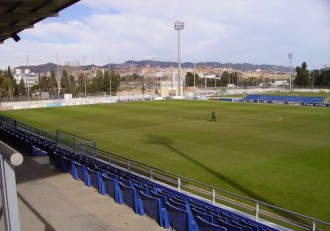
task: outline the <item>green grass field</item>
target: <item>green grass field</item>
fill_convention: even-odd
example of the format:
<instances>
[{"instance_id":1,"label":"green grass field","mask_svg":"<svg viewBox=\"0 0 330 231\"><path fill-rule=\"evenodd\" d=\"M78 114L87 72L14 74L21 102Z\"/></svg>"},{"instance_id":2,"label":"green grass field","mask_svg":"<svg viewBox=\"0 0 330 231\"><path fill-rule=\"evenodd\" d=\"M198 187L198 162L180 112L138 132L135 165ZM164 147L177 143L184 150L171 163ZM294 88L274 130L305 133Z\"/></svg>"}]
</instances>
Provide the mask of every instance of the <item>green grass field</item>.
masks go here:
<instances>
[{"instance_id":1,"label":"green grass field","mask_svg":"<svg viewBox=\"0 0 330 231\"><path fill-rule=\"evenodd\" d=\"M226 103L215 101L187 101L173 100L109 104L7 111L1 113L45 130L61 130L95 140L98 148L190 178L216 186L230 191L329 222L330 210L330 108L281 105ZM217 123L210 122L211 112L214 108L217 114Z\"/></svg>"}]
</instances>

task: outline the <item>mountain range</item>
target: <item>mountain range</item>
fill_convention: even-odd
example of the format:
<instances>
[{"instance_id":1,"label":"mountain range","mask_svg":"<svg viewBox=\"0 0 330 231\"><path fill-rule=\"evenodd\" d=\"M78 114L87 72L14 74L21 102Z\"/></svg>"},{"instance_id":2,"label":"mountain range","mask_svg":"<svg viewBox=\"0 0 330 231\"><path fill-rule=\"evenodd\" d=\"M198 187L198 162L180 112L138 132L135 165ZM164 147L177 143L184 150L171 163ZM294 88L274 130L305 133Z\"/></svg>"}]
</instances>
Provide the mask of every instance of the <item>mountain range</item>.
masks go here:
<instances>
[{"instance_id":1,"label":"mountain range","mask_svg":"<svg viewBox=\"0 0 330 231\"><path fill-rule=\"evenodd\" d=\"M259 64L242 63L236 64L230 63L208 62L199 62L195 63L195 67L208 66L206 67L212 66L216 68L229 68L236 70L241 70L245 71L250 70L266 70L273 71L275 70L281 72L289 72L289 67L265 64L257 65ZM133 61L134 67L145 67L146 65L150 65L150 67L158 67L165 68L173 66L177 68L178 62L170 62L147 60L143 60L141 61ZM31 72L39 73L43 73L54 70L55 72L57 69L57 65L53 63L45 63L47 64L33 65L28 67ZM81 66L77 66L59 65L58 68L62 70L64 68L81 69L90 70L96 67L103 69L108 69L110 64L100 65L89 64L84 66L86 67ZM121 64L111 63L110 66L111 70L117 70L122 67L132 66L132 61L130 60ZM182 68L194 68L194 63L190 62L184 62L180 64ZM14 69L26 69L26 66L19 66Z\"/></svg>"}]
</instances>

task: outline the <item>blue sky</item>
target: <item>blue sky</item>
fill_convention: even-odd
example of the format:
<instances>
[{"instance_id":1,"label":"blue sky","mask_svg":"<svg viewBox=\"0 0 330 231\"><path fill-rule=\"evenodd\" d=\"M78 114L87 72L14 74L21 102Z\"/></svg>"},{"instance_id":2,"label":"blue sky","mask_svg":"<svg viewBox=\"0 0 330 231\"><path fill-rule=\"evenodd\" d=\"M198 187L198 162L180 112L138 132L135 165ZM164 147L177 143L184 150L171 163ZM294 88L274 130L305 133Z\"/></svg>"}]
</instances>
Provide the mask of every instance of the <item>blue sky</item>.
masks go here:
<instances>
[{"instance_id":1,"label":"blue sky","mask_svg":"<svg viewBox=\"0 0 330 231\"><path fill-rule=\"evenodd\" d=\"M27 54L29 65L52 62L62 64L72 62L83 64L83 56L88 64L103 65L107 63L110 55L112 63L121 63L132 59L139 60L153 59L163 61L177 61L177 33L174 29L174 22L178 20L185 22L185 28L180 32L181 44L181 62L207 62L216 61L221 62L281 65L289 66L288 52L293 52L292 65L296 66L306 61L309 68L319 68L325 65L330 65L330 0L191 0L152 0L138 0L134 1L124 0L83 0L78 3L60 12L59 17L49 18L35 25L34 29L28 29L20 33L21 40L17 43L10 39L0 46L0 69L4 69L9 65L13 67L27 64Z\"/></svg>"}]
</instances>

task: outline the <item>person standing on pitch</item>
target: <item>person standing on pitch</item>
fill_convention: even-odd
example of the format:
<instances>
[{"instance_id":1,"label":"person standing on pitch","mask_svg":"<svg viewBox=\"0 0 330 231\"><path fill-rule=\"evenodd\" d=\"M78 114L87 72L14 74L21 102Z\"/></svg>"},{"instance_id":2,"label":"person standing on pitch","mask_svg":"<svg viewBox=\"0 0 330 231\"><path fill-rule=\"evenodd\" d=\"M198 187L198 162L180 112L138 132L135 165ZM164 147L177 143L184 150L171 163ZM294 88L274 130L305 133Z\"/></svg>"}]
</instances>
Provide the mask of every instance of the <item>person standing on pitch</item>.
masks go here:
<instances>
[{"instance_id":1,"label":"person standing on pitch","mask_svg":"<svg viewBox=\"0 0 330 231\"><path fill-rule=\"evenodd\" d=\"M213 109L212 113L212 117L211 122L214 120L216 123L215 111Z\"/></svg>"}]
</instances>

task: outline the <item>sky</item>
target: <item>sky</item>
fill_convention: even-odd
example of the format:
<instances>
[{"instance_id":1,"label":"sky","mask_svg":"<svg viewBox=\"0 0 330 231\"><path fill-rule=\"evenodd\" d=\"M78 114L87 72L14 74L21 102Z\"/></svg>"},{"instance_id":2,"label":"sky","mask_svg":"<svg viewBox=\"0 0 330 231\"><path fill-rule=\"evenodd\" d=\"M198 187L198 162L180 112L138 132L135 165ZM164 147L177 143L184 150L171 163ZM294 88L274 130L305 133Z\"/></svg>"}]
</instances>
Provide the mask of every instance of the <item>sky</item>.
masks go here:
<instances>
[{"instance_id":1,"label":"sky","mask_svg":"<svg viewBox=\"0 0 330 231\"><path fill-rule=\"evenodd\" d=\"M36 65L51 62L60 64L73 63L88 64L103 65L107 64L110 56L111 63L122 63L132 59L136 61L144 60L167 61L178 62L178 32L174 28L174 21L184 21L184 29L180 31L180 50L181 62L207 62L263 64L289 66L288 53L293 53L292 66L298 66L305 61L309 69L322 67L330 64L330 0L165 0L83 0L58 13L60 17L52 17L35 24L34 29L27 29L20 33L21 40L17 43L12 39L7 39L4 44L0 44L0 69L6 69L9 64L12 68L22 65Z\"/></svg>"}]
</instances>

